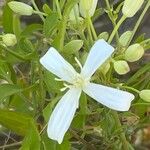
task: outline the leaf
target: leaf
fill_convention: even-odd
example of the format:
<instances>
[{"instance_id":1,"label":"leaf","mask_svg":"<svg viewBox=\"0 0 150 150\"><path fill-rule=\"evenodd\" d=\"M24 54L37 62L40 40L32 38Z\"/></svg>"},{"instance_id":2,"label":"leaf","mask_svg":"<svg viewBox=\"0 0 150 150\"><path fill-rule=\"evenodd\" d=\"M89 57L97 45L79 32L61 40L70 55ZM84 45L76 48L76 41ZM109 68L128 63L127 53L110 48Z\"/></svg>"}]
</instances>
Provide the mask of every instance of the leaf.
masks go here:
<instances>
[{"instance_id":1,"label":"leaf","mask_svg":"<svg viewBox=\"0 0 150 150\"><path fill-rule=\"evenodd\" d=\"M15 85L9 84L1 84L0 87L0 100L1 100L7 97L22 91L22 89Z\"/></svg>"},{"instance_id":2,"label":"leaf","mask_svg":"<svg viewBox=\"0 0 150 150\"><path fill-rule=\"evenodd\" d=\"M50 15L46 17L43 28L43 31L46 37L48 37L52 34L51 33L53 30L57 25L58 21L58 17L57 13L51 13Z\"/></svg>"},{"instance_id":3,"label":"leaf","mask_svg":"<svg viewBox=\"0 0 150 150\"><path fill-rule=\"evenodd\" d=\"M56 92L56 93L60 92L61 87L62 89L62 85L63 83L62 82L58 82L55 80L55 76L51 73L45 70L44 73L44 81L49 92Z\"/></svg>"},{"instance_id":4,"label":"leaf","mask_svg":"<svg viewBox=\"0 0 150 150\"><path fill-rule=\"evenodd\" d=\"M20 36L21 30L20 19L18 15L14 15L13 18L13 31L17 38L21 37Z\"/></svg>"},{"instance_id":5,"label":"leaf","mask_svg":"<svg viewBox=\"0 0 150 150\"><path fill-rule=\"evenodd\" d=\"M52 12L51 8L46 4L43 5L43 10L45 13L50 15Z\"/></svg>"},{"instance_id":6,"label":"leaf","mask_svg":"<svg viewBox=\"0 0 150 150\"><path fill-rule=\"evenodd\" d=\"M52 112L56 104L60 99L62 97L59 96L54 98L52 98L50 103L49 101L49 104L44 108L43 113L44 118L46 122L48 122L50 115Z\"/></svg>"},{"instance_id":7,"label":"leaf","mask_svg":"<svg viewBox=\"0 0 150 150\"><path fill-rule=\"evenodd\" d=\"M40 24L32 24L28 26L22 31L21 36L24 37L31 36L32 33L36 31L44 29L42 28L44 27Z\"/></svg>"},{"instance_id":8,"label":"leaf","mask_svg":"<svg viewBox=\"0 0 150 150\"><path fill-rule=\"evenodd\" d=\"M71 150L71 145L69 141L70 136L67 134L66 134L62 143L60 144L59 144L55 141L48 138L47 133L46 133L42 135L42 139L43 149L41 150Z\"/></svg>"},{"instance_id":9,"label":"leaf","mask_svg":"<svg viewBox=\"0 0 150 150\"><path fill-rule=\"evenodd\" d=\"M87 99L85 94L83 93L81 94L80 103L80 110L76 116L73 120L72 124L73 128L83 128L85 125L86 118L87 112Z\"/></svg>"},{"instance_id":10,"label":"leaf","mask_svg":"<svg viewBox=\"0 0 150 150\"><path fill-rule=\"evenodd\" d=\"M17 112L6 110L0 109L0 124L4 126L9 129L10 129L20 135L24 135L26 134L28 129L29 129L29 122L31 119L32 118L28 116Z\"/></svg>"},{"instance_id":11,"label":"leaf","mask_svg":"<svg viewBox=\"0 0 150 150\"><path fill-rule=\"evenodd\" d=\"M40 150L40 136L37 130L36 126L32 120L29 122L29 128L27 133L26 136L23 141L22 146L20 149L21 150Z\"/></svg>"},{"instance_id":12,"label":"leaf","mask_svg":"<svg viewBox=\"0 0 150 150\"><path fill-rule=\"evenodd\" d=\"M24 52L26 54L33 52L35 50L34 47L30 41L31 40L29 40L26 38L21 38L19 42L19 47L21 48L22 52Z\"/></svg>"},{"instance_id":13,"label":"leaf","mask_svg":"<svg viewBox=\"0 0 150 150\"><path fill-rule=\"evenodd\" d=\"M74 5L78 3L76 2L79 2L79 0L68 0L65 6L64 10L63 17L58 28L59 28L58 33L55 38L52 44L53 48L54 47L59 51L63 50L64 43L65 37L66 27L68 19L68 17Z\"/></svg>"},{"instance_id":14,"label":"leaf","mask_svg":"<svg viewBox=\"0 0 150 150\"><path fill-rule=\"evenodd\" d=\"M137 82L137 80L135 80L143 74L149 71L150 71L150 63L146 64L145 66L141 67L141 69L136 72L127 82L126 84L128 85L132 83L133 85L133 82Z\"/></svg>"},{"instance_id":15,"label":"leaf","mask_svg":"<svg viewBox=\"0 0 150 150\"><path fill-rule=\"evenodd\" d=\"M7 33L12 33L13 31L13 12L12 11L7 4L6 4L3 11L3 24L4 32Z\"/></svg>"},{"instance_id":16,"label":"leaf","mask_svg":"<svg viewBox=\"0 0 150 150\"><path fill-rule=\"evenodd\" d=\"M74 40L72 41L71 41L64 46L63 53L67 53L69 56L69 54L73 54L80 50L81 49L83 45L83 41L81 40Z\"/></svg>"},{"instance_id":17,"label":"leaf","mask_svg":"<svg viewBox=\"0 0 150 150\"><path fill-rule=\"evenodd\" d=\"M3 61L1 57L0 64L0 78L2 79L9 80L11 77L11 72L9 68L7 63L6 63L4 59Z\"/></svg>"}]
</instances>

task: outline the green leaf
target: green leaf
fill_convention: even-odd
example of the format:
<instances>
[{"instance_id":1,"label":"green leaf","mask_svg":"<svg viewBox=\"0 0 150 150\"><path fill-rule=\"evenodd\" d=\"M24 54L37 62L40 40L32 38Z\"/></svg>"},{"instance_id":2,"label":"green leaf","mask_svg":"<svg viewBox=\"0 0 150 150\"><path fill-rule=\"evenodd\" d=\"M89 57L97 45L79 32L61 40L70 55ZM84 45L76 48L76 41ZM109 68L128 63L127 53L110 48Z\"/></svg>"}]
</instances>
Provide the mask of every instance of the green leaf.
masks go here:
<instances>
[{"instance_id":1,"label":"green leaf","mask_svg":"<svg viewBox=\"0 0 150 150\"><path fill-rule=\"evenodd\" d=\"M50 115L52 112L56 104L60 99L62 97L59 96L50 100L52 101L44 108L43 113L44 118L46 122L48 122Z\"/></svg>"},{"instance_id":2,"label":"green leaf","mask_svg":"<svg viewBox=\"0 0 150 150\"><path fill-rule=\"evenodd\" d=\"M28 54L34 51L34 47L30 41L31 40L29 40L26 38L21 38L19 42L19 46L23 53L24 52L26 54Z\"/></svg>"},{"instance_id":3,"label":"green leaf","mask_svg":"<svg viewBox=\"0 0 150 150\"><path fill-rule=\"evenodd\" d=\"M7 4L6 4L3 11L3 24L4 32L7 33L12 33L13 31L13 12L12 11Z\"/></svg>"},{"instance_id":4,"label":"green leaf","mask_svg":"<svg viewBox=\"0 0 150 150\"><path fill-rule=\"evenodd\" d=\"M56 48L58 51L62 51L63 49L65 37L66 29L68 18L69 15L74 5L78 3L76 2L79 2L79 0L68 0L65 6L62 20L61 21L58 28L59 28L58 33L55 38L52 44L52 46Z\"/></svg>"},{"instance_id":5,"label":"green leaf","mask_svg":"<svg viewBox=\"0 0 150 150\"><path fill-rule=\"evenodd\" d=\"M22 31L21 36L25 37L30 36L31 36L32 33L36 31L44 29L42 28L44 27L40 24L32 24L28 26Z\"/></svg>"},{"instance_id":6,"label":"green leaf","mask_svg":"<svg viewBox=\"0 0 150 150\"><path fill-rule=\"evenodd\" d=\"M52 12L51 8L46 4L43 5L43 10L45 13L50 15Z\"/></svg>"},{"instance_id":7,"label":"green leaf","mask_svg":"<svg viewBox=\"0 0 150 150\"><path fill-rule=\"evenodd\" d=\"M80 110L74 119L72 123L72 126L75 128L83 128L85 125L86 118L87 112L87 99L85 94L83 93L81 94L80 103Z\"/></svg>"},{"instance_id":8,"label":"green leaf","mask_svg":"<svg viewBox=\"0 0 150 150\"><path fill-rule=\"evenodd\" d=\"M47 133L46 133L42 135L42 140L43 148L40 150L71 150L71 145L69 141L70 136L66 133L66 134L62 143L60 144L59 144L55 141L52 140L47 137Z\"/></svg>"},{"instance_id":9,"label":"green leaf","mask_svg":"<svg viewBox=\"0 0 150 150\"><path fill-rule=\"evenodd\" d=\"M17 38L21 37L20 36L21 30L20 19L18 15L14 15L13 18L13 31Z\"/></svg>"},{"instance_id":10,"label":"green leaf","mask_svg":"<svg viewBox=\"0 0 150 150\"><path fill-rule=\"evenodd\" d=\"M7 97L22 91L22 89L15 85L9 84L1 84L0 87L0 100L1 100Z\"/></svg>"},{"instance_id":11,"label":"green leaf","mask_svg":"<svg viewBox=\"0 0 150 150\"><path fill-rule=\"evenodd\" d=\"M46 17L43 28L43 31L46 37L48 37L52 34L51 33L53 30L57 25L58 21L58 17L57 13L51 13L50 15Z\"/></svg>"},{"instance_id":12,"label":"green leaf","mask_svg":"<svg viewBox=\"0 0 150 150\"><path fill-rule=\"evenodd\" d=\"M64 83L60 82L57 82L55 79L56 76L55 76L51 73L45 70L44 73L44 81L49 92L56 92L56 93L60 92L61 87L62 89L62 84Z\"/></svg>"},{"instance_id":13,"label":"green leaf","mask_svg":"<svg viewBox=\"0 0 150 150\"><path fill-rule=\"evenodd\" d=\"M36 126L32 120L29 122L29 128L27 133L26 136L23 141L22 146L20 149L21 150L40 150L40 137L38 132Z\"/></svg>"},{"instance_id":14,"label":"green leaf","mask_svg":"<svg viewBox=\"0 0 150 150\"><path fill-rule=\"evenodd\" d=\"M68 0L65 6L64 12L63 15L65 18L69 18L68 17L72 9L75 5L76 4L80 1L78 0Z\"/></svg>"},{"instance_id":15,"label":"green leaf","mask_svg":"<svg viewBox=\"0 0 150 150\"><path fill-rule=\"evenodd\" d=\"M67 53L69 56L69 54L73 54L80 50L81 49L83 45L83 41L81 40L74 40L72 41L71 41L64 46L63 53Z\"/></svg>"},{"instance_id":16,"label":"green leaf","mask_svg":"<svg viewBox=\"0 0 150 150\"><path fill-rule=\"evenodd\" d=\"M10 129L20 135L25 135L30 126L29 127L29 122L31 119L32 118L28 116L17 112L5 110L0 109L0 124L4 126L9 129Z\"/></svg>"},{"instance_id":17,"label":"green leaf","mask_svg":"<svg viewBox=\"0 0 150 150\"><path fill-rule=\"evenodd\" d=\"M9 80L11 77L11 72L9 68L7 63L3 60L1 58L0 63L0 78L2 79Z\"/></svg>"},{"instance_id":18,"label":"green leaf","mask_svg":"<svg viewBox=\"0 0 150 150\"><path fill-rule=\"evenodd\" d=\"M132 86L134 82L137 82L137 78L141 76L143 74L149 71L150 71L150 63L146 64L145 66L141 67L141 69L136 72L127 82L126 84L128 85L132 83Z\"/></svg>"}]
</instances>

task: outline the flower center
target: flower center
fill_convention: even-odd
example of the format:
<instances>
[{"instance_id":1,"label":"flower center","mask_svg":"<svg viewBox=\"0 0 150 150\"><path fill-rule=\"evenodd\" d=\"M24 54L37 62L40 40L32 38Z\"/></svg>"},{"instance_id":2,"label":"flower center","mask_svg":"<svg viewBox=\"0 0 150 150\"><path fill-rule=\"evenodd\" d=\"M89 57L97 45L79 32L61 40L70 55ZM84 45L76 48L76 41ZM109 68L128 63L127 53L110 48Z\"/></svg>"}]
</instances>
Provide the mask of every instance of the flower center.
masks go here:
<instances>
[{"instance_id":1,"label":"flower center","mask_svg":"<svg viewBox=\"0 0 150 150\"><path fill-rule=\"evenodd\" d=\"M78 73L73 81L73 86L77 88L84 88L85 85L86 87L87 83L88 85L89 79L85 79L84 77L79 74Z\"/></svg>"}]
</instances>

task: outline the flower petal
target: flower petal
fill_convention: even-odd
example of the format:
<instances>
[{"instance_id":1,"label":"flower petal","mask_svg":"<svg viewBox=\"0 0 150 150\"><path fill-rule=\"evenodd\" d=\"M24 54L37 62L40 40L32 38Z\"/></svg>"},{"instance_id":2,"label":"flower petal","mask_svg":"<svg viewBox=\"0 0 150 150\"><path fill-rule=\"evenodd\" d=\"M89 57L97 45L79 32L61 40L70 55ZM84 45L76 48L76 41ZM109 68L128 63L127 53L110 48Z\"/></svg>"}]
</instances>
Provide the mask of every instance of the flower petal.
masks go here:
<instances>
[{"instance_id":1,"label":"flower petal","mask_svg":"<svg viewBox=\"0 0 150 150\"><path fill-rule=\"evenodd\" d=\"M74 78L74 77L76 74L76 72L72 66L57 52L57 50L52 47L51 47L44 56L40 59L40 63L48 70L60 78L70 83L71 83L71 82Z\"/></svg>"},{"instance_id":2,"label":"flower petal","mask_svg":"<svg viewBox=\"0 0 150 150\"><path fill-rule=\"evenodd\" d=\"M129 110L131 103L131 102L134 98L134 95L128 92L117 89L116 89L109 87L93 83L89 83L83 90L85 93L100 103L112 109L120 111L125 111Z\"/></svg>"},{"instance_id":3,"label":"flower petal","mask_svg":"<svg viewBox=\"0 0 150 150\"><path fill-rule=\"evenodd\" d=\"M90 78L98 68L101 65L110 57L114 50L115 49L104 40L102 39L100 40L99 40L95 43L91 49L91 50L88 56L84 66L81 72L82 75L87 78Z\"/></svg>"},{"instance_id":4,"label":"flower petal","mask_svg":"<svg viewBox=\"0 0 150 150\"><path fill-rule=\"evenodd\" d=\"M59 144L62 143L64 136L68 129L70 125L76 110L78 108L79 102L79 98L81 93L81 89L73 88L72 88L64 95L58 103L51 115L48 123L47 134L48 132L48 137L54 140L57 140Z\"/></svg>"}]
</instances>

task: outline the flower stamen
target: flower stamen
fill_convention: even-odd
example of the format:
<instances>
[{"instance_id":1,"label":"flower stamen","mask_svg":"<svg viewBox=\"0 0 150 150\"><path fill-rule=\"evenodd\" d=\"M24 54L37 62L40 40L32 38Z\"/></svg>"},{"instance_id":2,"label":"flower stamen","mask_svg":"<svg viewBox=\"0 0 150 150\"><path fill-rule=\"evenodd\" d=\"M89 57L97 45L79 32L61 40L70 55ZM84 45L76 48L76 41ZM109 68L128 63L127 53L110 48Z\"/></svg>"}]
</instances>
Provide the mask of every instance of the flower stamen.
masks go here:
<instances>
[{"instance_id":1,"label":"flower stamen","mask_svg":"<svg viewBox=\"0 0 150 150\"><path fill-rule=\"evenodd\" d=\"M76 62L79 66L82 71L82 67L83 68L81 63L80 62L77 58L76 56L75 58L74 58Z\"/></svg>"}]
</instances>

